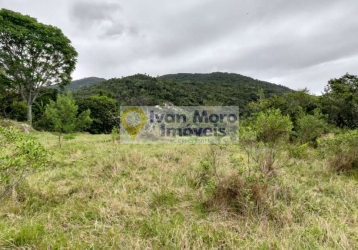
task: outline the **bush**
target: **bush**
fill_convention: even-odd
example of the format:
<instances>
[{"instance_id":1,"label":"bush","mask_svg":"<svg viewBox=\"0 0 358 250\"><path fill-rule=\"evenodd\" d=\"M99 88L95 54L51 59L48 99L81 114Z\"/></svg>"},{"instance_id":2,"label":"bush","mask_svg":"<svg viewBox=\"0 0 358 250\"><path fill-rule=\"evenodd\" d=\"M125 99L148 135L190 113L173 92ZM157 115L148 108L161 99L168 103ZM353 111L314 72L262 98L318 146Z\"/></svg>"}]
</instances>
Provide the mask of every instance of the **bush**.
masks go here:
<instances>
[{"instance_id":1,"label":"bush","mask_svg":"<svg viewBox=\"0 0 358 250\"><path fill-rule=\"evenodd\" d=\"M6 197L15 187L18 184L26 178L30 174L42 167L47 162L47 154L44 148L38 143L25 137L12 127L8 128L0 126L0 144L1 148L0 155L0 201Z\"/></svg>"},{"instance_id":2,"label":"bush","mask_svg":"<svg viewBox=\"0 0 358 250\"><path fill-rule=\"evenodd\" d=\"M266 179L276 176L275 169L279 167L277 160L282 154L285 143L288 139L293 126L289 116L283 116L279 109L271 109L265 112L260 112L255 120L251 121L251 123L241 127L239 132L241 145L247 154L247 168L258 170L265 176Z\"/></svg>"},{"instance_id":3,"label":"bush","mask_svg":"<svg viewBox=\"0 0 358 250\"><path fill-rule=\"evenodd\" d=\"M351 131L344 133L329 137L321 138L323 139L318 140L320 152L322 156L326 158L328 165L332 170L341 172L346 171L358 165L358 130L353 130L355 131Z\"/></svg>"},{"instance_id":4,"label":"bush","mask_svg":"<svg viewBox=\"0 0 358 250\"><path fill-rule=\"evenodd\" d=\"M315 111L314 115L302 115L297 119L296 126L296 130L298 138L300 142L300 144L304 144L310 142L315 142L317 138L323 134L328 131L328 125L326 121L325 122L326 117L321 114L320 112L315 110Z\"/></svg>"},{"instance_id":5,"label":"bush","mask_svg":"<svg viewBox=\"0 0 358 250\"><path fill-rule=\"evenodd\" d=\"M296 159L307 159L309 157L308 148L308 144L306 143L299 146L293 145L288 147L288 152L290 157Z\"/></svg>"},{"instance_id":6,"label":"bush","mask_svg":"<svg viewBox=\"0 0 358 250\"><path fill-rule=\"evenodd\" d=\"M284 116L279 109L270 109L265 112L260 112L257 117L253 124L253 128L257 134L257 140L266 143L271 144L275 144L280 141L288 140L291 131L293 127L292 121L288 115Z\"/></svg>"}]
</instances>

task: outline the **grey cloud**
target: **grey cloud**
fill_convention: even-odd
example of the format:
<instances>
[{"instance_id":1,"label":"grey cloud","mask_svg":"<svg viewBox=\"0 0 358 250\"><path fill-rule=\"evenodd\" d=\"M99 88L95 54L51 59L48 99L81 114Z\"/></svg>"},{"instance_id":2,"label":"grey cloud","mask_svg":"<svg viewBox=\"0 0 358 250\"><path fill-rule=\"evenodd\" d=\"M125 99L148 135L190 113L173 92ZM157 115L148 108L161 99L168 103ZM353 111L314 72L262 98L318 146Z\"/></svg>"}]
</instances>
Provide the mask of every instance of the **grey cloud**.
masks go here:
<instances>
[{"instance_id":1,"label":"grey cloud","mask_svg":"<svg viewBox=\"0 0 358 250\"><path fill-rule=\"evenodd\" d=\"M119 5L115 0L98 1L100 0L80 1L64 0L55 6L56 18L42 10L43 5L49 6L49 1L41 0L28 1L22 0L0 1L2 6L28 14L50 23L54 23L66 32L79 53L79 61L74 77L78 78L95 75L107 78L124 76L139 73L148 73L155 76L170 73L224 71L248 75L252 77L285 85L294 88L302 88L306 86L316 93L333 77L339 77L345 73L358 74L358 32L358 20L355 13L358 8L358 1L354 0L337 1L333 0L306 0L294 1L274 0L270 1L264 0L183 0L179 1L158 0L154 1L132 0L122 0Z\"/></svg>"},{"instance_id":2,"label":"grey cloud","mask_svg":"<svg viewBox=\"0 0 358 250\"><path fill-rule=\"evenodd\" d=\"M98 21L112 21L113 19L112 15L120 10L121 10L121 6L117 3L104 3L94 2L82 1L78 1L73 3L70 10L70 15L72 19L76 21L82 25Z\"/></svg>"},{"instance_id":3,"label":"grey cloud","mask_svg":"<svg viewBox=\"0 0 358 250\"><path fill-rule=\"evenodd\" d=\"M135 34L133 26L127 25L121 20L122 8L118 3L112 2L92 2L78 1L73 3L70 9L70 15L71 19L75 22L82 31L89 31L96 34L100 38L104 39L109 38L113 38L127 34L131 35Z\"/></svg>"},{"instance_id":4,"label":"grey cloud","mask_svg":"<svg viewBox=\"0 0 358 250\"><path fill-rule=\"evenodd\" d=\"M115 25L112 24L112 25L106 29L105 30L103 35L106 37L107 36L115 36L123 34L125 30L125 28L123 24L118 23Z\"/></svg>"},{"instance_id":5,"label":"grey cloud","mask_svg":"<svg viewBox=\"0 0 358 250\"><path fill-rule=\"evenodd\" d=\"M226 41L228 45L232 44L234 38L242 49L233 50L230 57L217 56L204 61L198 62L199 66L192 65L197 68L209 68L214 67L224 69L230 68L247 70L252 69L271 71L275 69L283 71L306 68L326 62L332 61L358 53L358 48L356 45L358 39L356 31L358 25L357 21L345 18L353 13L346 12L349 7L344 8L337 8L337 3L332 1L322 5L314 4L302 3L303 9L302 13L297 12L292 4L277 9L276 13L271 13L258 19L251 21L242 21L241 17L236 18L236 29L248 32L238 32L238 36ZM160 49L159 53L163 54L176 52L176 55L183 53L187 50L192 50L194 54L198 47L211 46L214 51L216 43L224 43L226 39L221 36L216 36L216 34L226 35L223 31L229 26L224 26L222 30L216 31L216 27L210 26L212 29L210 40L206 40L207 37L195 32L195 28L190 30L194 34L187 40L183 40L179 39L179 42L169 43L164 43L156 46ZM297 34L298 28L309 29L312 21L318 17L321 21L329 25L321 25L309 35L305 37L299 37L303 34ZM251 47L250 45L256 36L260 39L264 38L265 42L256 47ZM290 24L290 17L298 18L302 23L294 25ZM336 23L329 21L335 18L330 14L335 13L343 13L338 19ZM262 33L272 30L272 36L262 37ZM280 32L274 32L279 26L287 26ZM249 35L250 31L256 35L250 37ZM230 26L229 31L232 32L234 27ZM256 13L251 11L247 15ZM197 34L200 39L195 39ZM249 36L249 39L245 39L245 36ZM230 17L228 14L224 19ZM220 22L221 25L226 22ZM258 13L263 14L259 10ZM256 27L257 31L253 31Z\"/></svg>"}]
</instances>

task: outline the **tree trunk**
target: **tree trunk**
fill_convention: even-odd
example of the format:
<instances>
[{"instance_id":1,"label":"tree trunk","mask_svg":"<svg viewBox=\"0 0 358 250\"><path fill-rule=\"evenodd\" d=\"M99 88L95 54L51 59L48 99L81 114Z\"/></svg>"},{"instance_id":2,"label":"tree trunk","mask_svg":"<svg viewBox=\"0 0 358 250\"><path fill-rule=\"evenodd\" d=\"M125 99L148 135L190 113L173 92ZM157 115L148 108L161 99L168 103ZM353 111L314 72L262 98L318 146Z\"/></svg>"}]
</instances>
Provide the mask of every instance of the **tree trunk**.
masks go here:
<instances>
[{"instance_id":1,"label":"tree trunk","mask_svg":"<svg viewBox=\"0 0 358 250\"><path fill-rule=\"evenodd\" d=\"M32 125L32 104L27 103L27 120L30 125Z\"/></svg>"}]
</instances>

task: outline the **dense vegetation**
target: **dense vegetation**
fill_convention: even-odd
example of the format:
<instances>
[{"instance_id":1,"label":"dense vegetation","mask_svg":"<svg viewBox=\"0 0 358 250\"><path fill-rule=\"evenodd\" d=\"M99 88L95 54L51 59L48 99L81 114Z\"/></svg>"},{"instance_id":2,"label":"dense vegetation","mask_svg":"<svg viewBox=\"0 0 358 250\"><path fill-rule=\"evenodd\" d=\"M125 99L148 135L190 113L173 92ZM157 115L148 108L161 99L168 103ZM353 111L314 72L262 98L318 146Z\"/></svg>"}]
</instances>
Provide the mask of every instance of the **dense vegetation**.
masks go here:
<instances>
[{"instance_id":1,"label":"dense vegetation","mask_svg":"<svg viewBox=\"0 0 358 250\"><path fill-rule=\"evenodd\" d=\"M159 105L168 104L184 106L191 106L196 105L211 106L239 106L241 118L249 119L259 112L274 108L279 109L285 115L289 115L295 126L293 131L297 131L298 119L302 127L303 116L309 115L308 119L315 119L322 120L335 127L353 129L358 126L357 117L357 108L358 104L357 91L358 80L356 76L347 74L337 79L333 79L329 81L322 96L313 96L306 90L293 91L281 86L257 81L250 78L235 74L221 73L213 73L211 74L185 74L169 75L156 78L139 74L119 79L113 79L91 84L87 82L88 87L80 88L73 93L80 111L91 110L91 117L94 121L86 131L93 133L110 133L114 125L119 123L116 113L121 105ZM26 120L27 108L16 88L7 85L6 81L0 79L2 91L0 95L0 116L21 121ZM46 105L55 100L59 90L55 88L41 88L33 106L34 114L34 127L43 130L51 130L51 125L44 115ZM319 131L328 131L326 126Z\"/></svg>"}]
</instances>

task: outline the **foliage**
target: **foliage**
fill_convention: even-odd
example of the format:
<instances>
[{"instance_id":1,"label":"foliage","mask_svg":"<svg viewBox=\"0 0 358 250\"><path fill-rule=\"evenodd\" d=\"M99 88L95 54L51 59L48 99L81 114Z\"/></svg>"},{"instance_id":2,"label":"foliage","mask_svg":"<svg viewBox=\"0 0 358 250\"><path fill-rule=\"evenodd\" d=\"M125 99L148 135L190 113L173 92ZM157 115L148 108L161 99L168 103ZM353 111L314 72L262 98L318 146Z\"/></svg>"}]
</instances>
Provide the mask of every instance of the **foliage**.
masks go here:
<instances>
[{"instance_id":1,"label":"foliage","mask_svg":"<svg viewBox=\"0 0 358 250\"><path fill-rule=\"evenodd\" d=\"M323 112L329 114L329 121L337 126L341 128L346 127L353 129L358 128L358 76L347 74L337 79L331 79L326 87L321 99Z\"/></svg>"},{"instance_id":2,"label":"foliage","mask_svg":"<svg viewBox=\"0 0 358 250\"><path fill-rule=\"evenodd\" d=\"M307 159L309 156L308 152L309 144L307 143L297 146L298 145L289 145L288 150L289 155L291 158L298 159Z\"/></svg>"},{"instance_id":3,"label":"foliage","mask_svg":"<svg viewBox=\"0 0 358 250\"><path fill-rule=\"evenodd\" d=\"M21 95L15 91L15 89L10 88L6 88L0 81L0 117L17 120L18 121L25 121L27 117L26 118L27 112L27 108L26 103L22 101Z\"/></svg>"},{"instance_id":4,"label":"foliage","mask_svg":"<svg viewBox=\"0 0 358 250\"><path fill-rule=\"evenodd\" d=\"M303 114L297 119L296 126L296 133L298 137L300 144L304 144L310 142L315 142L315 140L323 134L327 132L328 132L328 125L326 121L327 117L321 114L319 110L315 110L314 114L313 115Z\"/></svg>"},{"instance_id":5,"label":"foliage","mask_svg":"<svg viewBox=\"0 0 358 250\"><path fill-rule=\"evenodd\" d=\"M51 131L53 128L52 124L50 120L45 114L46 105L50 103L50 101L56 101L58 93L57 89L42 88L39 93L38 97L35 102L33 106L33 112L35 116L34 122L33 123L33 127L38 130L46 130Z\"/></svg>"},{"instance_id":6,"label":"foliage","mask_svg":"<svg viewBox=\"0 0 358 250\"><path fill-rule=\"evenodd\" d=\"M58 95L56 102L52 101L46 106L45 115L52 121L53 125L54 131L59 132L59 142L61 146L61 137L62 133L71 133L79 130L88 128L92 122L92 120L90 117L90 110L83 111L82 113L78 114L78 107L75 102L72 96L71 92L65 94Z\"/></svg>"},{"instance_id":7,"label":"foliage","mask_svg":"<svg viewBox=\"0 0 358 250\"><path fill-rule=\"evenodd\" d=\"M284 93L283 95L276 95L269 98L263 98L257 102L253 102L249 104L251 112L255 114L256 113L268 110L273 108L276 109L280 109L283 115L289 115L295 126L297 120L302 113L307 114L313 114L315 109L319 107L319 97L311 95L307 89L297 91Z\"/></svg>"},{"instance_id":8,"label":"foliage","mask_svg":"<svg viewBox=\"0 0 358 250\"><path fill-rule=\"evenodd\" d=\"M11 103L13 104L9 107L11 108L10 119L14 119L18 121L24 121L26 120L26 116L27 108L26 103L25 103L22 101L17 101L15 100Z\"/></svg>"},{"instance_id":9,"label":"foliage","mask_svg":"<svg viewBox=\"0 0 358 250\"><path fill-rule=\"evenodd\" d=\"M288 115L282 115L280 109L270 109L265 112L259 112L253 124L253 128L257 134L257 140L266 143L270 144L274 144L277 142L284 140L288 140L291 131L293 127L293 125Z\"/></svg>"},{"instance_id":10,"label":"foliage","mask_svg":"<svg viewBox=\"0 0 358 250\"><path fill-rule=\"evenodd\" d=\"M358 130L349 131L341 134L326 137L319 139L319 148L322 155L325 158L330 169L341 172L342 171L347 171L353 167L358 166Z\"/></svg>"},{"instance_id":11,"label":"foliage","mask_svg":"<svg viewBox=\"0 0 358 250\"><path fill-rule=\"evenodd\" d=\"M41 168L47 161L47 152L41 145L33 140L27 138L21 134L15 129L13 127L7 128L0 126L0 144L1 148L0 155L0 201L8 195L16 185L23 181L25 177Z\"/></svg>"},{"instance_id":12,"label":"foliage","mask_svg":"<svg viewBox=\"0 0 358 250\"><path fill-rule=\"evenodd\" d=\"M38 96L33 106L33 112L36 117L40 117L44 114L46 105L50 103L50 100L55 101L56 101L57 96L58 94L58 90L54 89L42 88L40 91Z\"/></svg>"},{"instance_id":13,"label":"foliage","mask_svg":"<svg viewBox=\"0 0 358 250\"><path fill-rule=\"evenodd\" d=\"M91 118L93 121L91 125L85 130L93 134L97 134L104 133L108 134L111 133L112 129L117 123L118 118L117 115L118 114L115 100L106 96L94 96L87 98L82 98L77 100L77 104L79 108L79 112L82 112L86 110L91 110Z\"/></svg>"},{"instance_id":14,"label":"foliage","mask_svg":"<svg viewBox=\"0 0 358 250\"><path fill-rule=\"evenodd\" d=\"M40 23L35 19L7 9L0 9L0 67L2 67L4 72L3 76L13 85L17 87L22 97L28 108L27 117L28 121L32 124L32 106L39 93L42 86L47 86L51 84L58 84L62 86L69 84L71 80L71 74L75 68L77 53L71 44L71 41L63 34L61 30L53 26Z\"/></svg>"}]
</instances>

